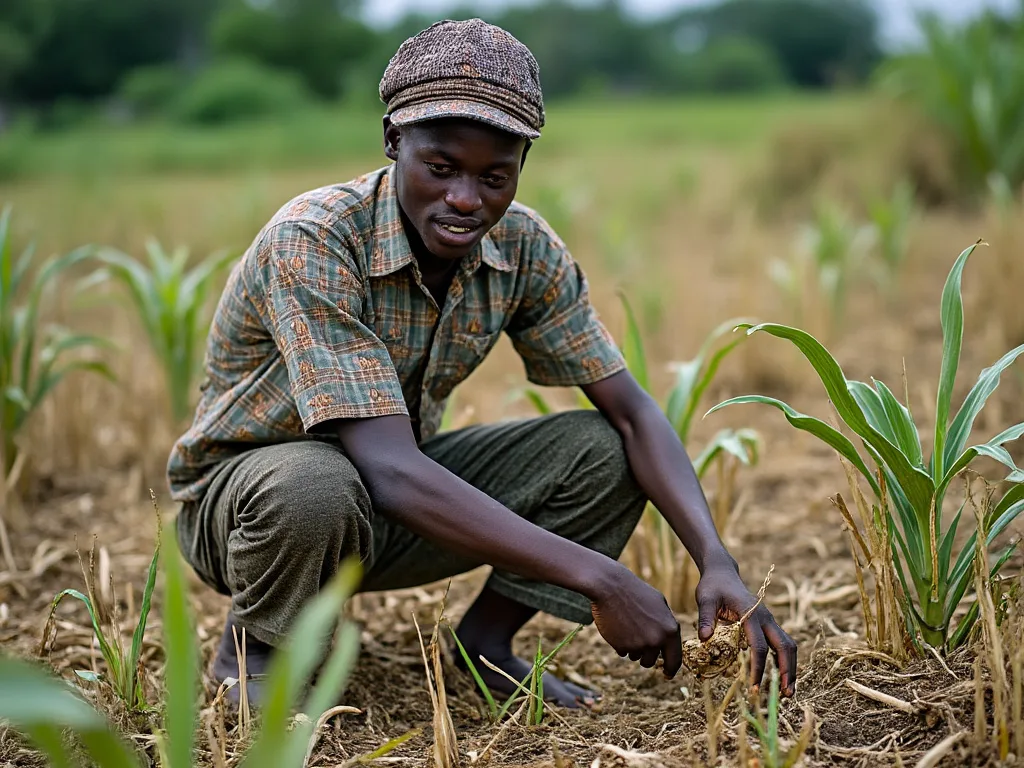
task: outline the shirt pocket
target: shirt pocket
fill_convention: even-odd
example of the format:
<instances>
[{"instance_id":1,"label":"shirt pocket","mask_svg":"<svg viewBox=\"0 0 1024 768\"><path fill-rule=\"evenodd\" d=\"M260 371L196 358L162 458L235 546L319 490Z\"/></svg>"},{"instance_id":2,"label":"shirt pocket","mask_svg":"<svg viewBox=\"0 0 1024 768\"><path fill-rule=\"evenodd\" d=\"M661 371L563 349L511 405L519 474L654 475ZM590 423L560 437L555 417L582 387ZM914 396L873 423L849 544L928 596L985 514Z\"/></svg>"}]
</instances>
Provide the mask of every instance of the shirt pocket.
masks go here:
<instances>
[{"instance_id":1,"label":"shirt pocket","mask_svg":"<svg viewBox=\"0 0 1024 768\"><path fill-rule=\"evenodd\" d=\"M475 334L458 332L451 335L441 350L435 378L430 388L431 393L435 399L440 400L447 397L456 386L467 378L483 361L497 343L501 334L501 330L492 332Z\"/></svg>"}]
</instances>

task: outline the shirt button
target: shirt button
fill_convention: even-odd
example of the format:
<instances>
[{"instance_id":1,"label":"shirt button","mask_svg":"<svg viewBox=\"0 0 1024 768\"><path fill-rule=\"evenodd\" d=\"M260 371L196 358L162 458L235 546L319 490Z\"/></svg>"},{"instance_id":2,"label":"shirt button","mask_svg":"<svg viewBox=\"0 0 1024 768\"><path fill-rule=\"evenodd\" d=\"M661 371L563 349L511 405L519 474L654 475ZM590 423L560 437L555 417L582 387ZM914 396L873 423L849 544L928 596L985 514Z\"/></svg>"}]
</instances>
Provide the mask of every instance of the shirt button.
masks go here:
<instances>
[{"instance_id":1,"label":"shirt button","mask_svg":"<svg viewBox=\"0 0 1024 768\"><path fill-rule=\"evenodd\" d=\"M380 398L380 394L378 390L374 388L370 388L370 394L371 400L377 400Z\"/></svg>"}]
</instances>

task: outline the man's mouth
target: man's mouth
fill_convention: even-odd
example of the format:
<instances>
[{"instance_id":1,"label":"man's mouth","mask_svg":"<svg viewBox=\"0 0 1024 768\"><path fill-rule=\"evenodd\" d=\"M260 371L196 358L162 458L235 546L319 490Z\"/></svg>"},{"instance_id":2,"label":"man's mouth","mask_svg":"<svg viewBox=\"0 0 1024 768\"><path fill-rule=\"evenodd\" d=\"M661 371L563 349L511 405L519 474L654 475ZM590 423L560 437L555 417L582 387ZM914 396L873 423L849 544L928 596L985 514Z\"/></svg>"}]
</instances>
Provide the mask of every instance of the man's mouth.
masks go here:
<instances>
[{"instance_id":1,"label":"man's mouth","mask_svg":"<svg viewBox=\"0 0 1024 768\"><path fill-rule=\"evenodd\" d=\"M432 224L438 239L442 245L451 248L464 248L472 245L477 237L482 226L481 222L475 222L471 220L459 222L434 220Z\"/></svg>"}]
</instances>

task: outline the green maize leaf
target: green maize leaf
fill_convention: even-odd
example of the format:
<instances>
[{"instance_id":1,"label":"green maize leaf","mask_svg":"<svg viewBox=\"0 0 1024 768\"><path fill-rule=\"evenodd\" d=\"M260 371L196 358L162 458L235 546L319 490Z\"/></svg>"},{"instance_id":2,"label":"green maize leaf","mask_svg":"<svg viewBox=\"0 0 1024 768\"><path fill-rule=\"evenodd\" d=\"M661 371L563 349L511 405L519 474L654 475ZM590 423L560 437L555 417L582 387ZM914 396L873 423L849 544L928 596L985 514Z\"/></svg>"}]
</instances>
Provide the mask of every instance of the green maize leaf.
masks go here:
<instances>
[{"instance_id":1,"label":"green maize leaf","mask_svg":"<svg viewBox=\"0 0 1024 768\"><path fill-rule=\"evenodd\" d=\"M24 732L49 755L52 766L71 765L70 757L65 751L60 736L61 729L71 729L80 737L91 755L102 768L137 768L140 764L126 744L117 737L106 720L92 707L78 696L71 687L34 664L0 654L0 720L5 720L14 728Z\"/></svg>"},{"instance_id":2,"label":"green maize leaf","mask_svg":"<svg viewBox=\"0 0 1024 768\"><path fill-rule=\"evenodd\" d=\"M216 276L220 271L236 258L236 253L229 251L224 251L212 255L197 266L182 279L181 290L182 295L188 297L205 296L210 280Z\"/></svg>"},{"instance_id":3,"label":"green maize leaf","mask_svg":"<svg viewBox=\"0 0 1024 768\"><path fill-rule=\"evenodd\" d=\"M692 400L693 391L702 362L699 358L675 364L676 380L669 394L665 410L668 419L685 445L689 432L685 418Z\"/></svg>"},{"instance_id":4,"label":"green maize leaf","mask_svg":"<svg viewBox=\"0 0 1024 768\"><path fill-rule=\"evenodd\" d=\"M122 660L109 644L105 635L99 624L94 608L89 598L78 590L68 588L57 594L51 603L50 618L54 615L60 602L67 596L80 601L86 606L91 622L94 633L100 648L101 654L109 667L112 677L118 678L122 664Z\"/></svg>"},{"instance_id":5,"label":"green maize leaf","mask_svg":"<svg viewBox=\"0 0 1024 768\"><path fill-rule=\"evenodd\" d=\"M932 474L935 484L944 476L946 468L945 461L946 439L949 424L950 406L958 368L962 344L964 314L961 290L962 274L968 258L976 248L977 243L962 251L946 279L941 301L941 325L943 333L943 351L939 385L937 394L935 436L933 447L933 461Z\"/></svg>"},{"instance_id":6,"label":"green maize leaf","mask_svg":"<svg viewBox=\"0 0 1024 768\"><path fill-rule=\"evenodd\" d=\"M193 752L197 715L196 698L200 657L198 644L189 609L187 584L175 536L168 537L168 552L164 555L165 594L162 617L166 666L165 672L166 700L165 726L168 736L168 768L191 768L193 764Z\"/></svg>"},{"instance_id":7,"label":"green maize leaf","mask_svg":"<svg viewBox=\"0 0 1024 768\"><path fill-rule=\"evenodd\" d=\"M679 429L688 435L691 424L704 394L714 379L723 360L728 355L745 340L746 336L740 336L739 338L720 348L708 361L707 367L697 381L696 386L684 415L683 423Z\"/></svg>"},{"instance_id":8,"label":"green maize leaf","mask_svg":"<svg viewBox=\"0 0 1024 768\"><path fill-rule=\"evenodd\" d=\"M708 468L720 454L726 453L733 456L743 464L749 466L757 461L760 437L757 433L750 430L735 431L730 429L723 429L716 434L692 463L698 478L702 478Z\"/></svg>"},{"instance_id":9,"label":"green maize leaf","mask_svg":"<svg viewBox=\"0 0 1024 768\"><path fill-rule=\"evenodd\" d=\"M13 276L14 268L12 249L9 234L10 221L12 206L8 203L0 212L0 297L8 295L13 296L15 292L13 286Z\"/></svg>"},{"instance_id":10,"label":"green maize leaf","mask_svg":"<svg viewBox=\"0 0 1024 768\"><path fill-rule=\"evenodd\" d=\"M847 380L840 366L826 349L812 336L801 330L778 324L762 324L748 329L748 335L761 330L779 338L790 340L802 353L817 373L839 415L848 426L874 448L892 471L919 516L927 515L934 489L931 477L925 472L913 466L908 459L897 447L870 424L847 387Z\"/></svg>"},{"instance_id":11,"label":"green maize leaf","mask_svg":"<svg viewBox=\"0 0 1024 768\"><path fill-rule=\"evenodd\" d=\"M320 718L339 698L347 683L349 675L357 660L360 646L360 631L354 624L344 623L338 633L336 645L318 677L317 684L313 690L306 707L308 719L296 722L289 735L284 750L284 759L282 764L286 766L303 766L304 756L308 749L315 724Z\"/></svg>"},{"instance_id":12,"label":"green maize leaf","mask_svg":"<svg viewBox=\"0 0 1024 768\"><path fill-rule=\"evenodd\" d=\"M874 384L896 437L896 444L907 456L914 466L924 469L923 452L918 429L908 408L901 403L887 386L881 381L873 379Z\"/></svg>"},{"instance_id":13,"label":"green maize leaf","mask_svg":"<svg viewBox=\"0 0 1024 768\"><path fill-rule=\"evenodd\" d=\"M885 478L887 495L896 511L905 534L910 556L908 560L915 585L919 583L918 579L924 579L931 559L925 555L925 548L928 537L927 519L922 528L922 522L893 473L870 444L864 443L865 448L881 471Z\"/></svg>"},{"instance_id":14,"label":"green maize leaf","mask_svg":"<svg viewBox=\"0 0 1024 768\"><path fill-rule=\"evenodd\" d=\"M247 768L275 768L284 764L284 757L288 747L287 734L290 713L295 706L317 663L323 656L323 650L345 602L355 591L362 573L359 561L345 560L335 576L307 605L299 616L285 644L275 655L271 662L264 688L266 702L262 712L263 728L241 764Z\"/></svg>"},{"instance_id":15,"label":"green maize leaf","mask_svg":"<svg viewBox=\"0 0 1024 768\"><path fill-rule=\"evenodd\" d=\"M134 631L128 664L128 674L133 677L141 656L143 639L152 602L152 595L155 589L158 562L161 545L161 537L158 536L154 554L151 560L143 593L139 618Z\"/></svg>"},{"instance_id":16,"label":"green maize leaf","mask_svg":"<svg viewBox=\"0 0 1024 768\"><path fill-rule=\"evenodd\" d=\"M624 294L620 293L620 298L624 308L626 319L625 339L621 348L628 368L636 380L645 391L650 391L646 357L641 334L632 309Z\"/></svg>"},{"instance_id":17,"label":"green maize leaf","mask_svg":"<svg viewBox=\"0 0 1024 768\"><path fill-rule=\"evenodd\" d=\"M986 443L968 448L951 464L937 491L940 495L944 493L948 486L956 476L972 463L975 458L980 455L987 456L1001 462L1013 472L1019 471L1009 453L1001 447L1005 443L1017 440L1024 436L1024 421L1000 433Z\"/></svg>"},{"instance_id":18,"label":"green maize leaf","mask_svg":"<svg viewBox=\"0 0 1024 768\"><path fill-rule=\"evenodd\" d=\"M16 295L35 257L36 249L35 243L30 243L25 249L14 267L13 273L9 275L8 289L6 295L12 298ZM0 296L4 296L4 291L0 289Z\"/></svg>"},{"instance_id":19,"label":"green maize leaf","mask_svg":"<svg viewBox=\"0 0 1024 768\"><path fill-rule=\"evenodd\" d=\"M880 493L877 482L858 453L852 442L841 433L821 420L796 411L786 403L771 397L758 395L751 395L732 398L721 403L709 410L705 416L730 405L754 403L770 405L782 411L790 424L817 437L835 450L852 464L868 482L877 497Z\"/></svg>"},{"instance_id":20,"label":"green maize leaf","mask_svg":"<svg viewBox=\"0 0 1024 768\"><path fill-rule=\"evenodd\" d=\"M4 389L3 394L4 399L21 408L26 413L30 412L33 408L33 404L28 398L25 393L20 387L11 385Z\"/></svg>"},{"instance_id":21,"label":"green maize leaf","mask_svg":"<svg viewBox=\"0 0 1024 768\"><path fill-rule=\"evenodd\" d=\"M967 589L971 580L972 572L971 567L976 555L974 550L977 540L977 530L971 534L961 551L948 581L949 597L946 603L947 621L952 615ZM989 528L989 533L986 539L986 545L990 546L998 535L1024 510L1024 499L1010 505L1000 512Z\"/></svg>"},{"instance_id":22,"label":"green maize leaf","mask_svg":"<svg viewBox=\"0 0 1024 768\"><path fill-rule=\"evenodd\" d=\"M894 445L898 445L898 439L878 392L863 382L850 380L848 384L848 390L854 398L867 419L868 423Z\"/></svg>"},{"instance_id":23,"label":"green maize leaf","mask_svg":"<svg viewBox=\"0 0 1024 768\"><path fill-rule=\"evenodd\" d=\"M720 348L711 356L711 351L722 336L732 332L746 320L742 318L734 318L718 325L705 339L695 358L678 365L677 378L676 383L670 393L666 408L666 414L683 443L687 442L692 422L704 393L713 381L724 358L747 338L743 335Z\"/></svg>"},{"instance_id":24,"label":"green maize leaf","mask_svg":"<svg viewBox=\"0 0 1024 768\"><path fill-rule=\"evenodd\" d=\"M83 765L78 761L72 762L70 752L65 748L62 736L62 729L58 726L47 724L41 724L23 728L29 738L49 759L50 768L68 768L77 767Z\"/></svg>"},{"instance_id":25,"label":"green maize leaf","mask_svg":"<svg viewBox=\"0 0 1024 768\"><path fill-rule=\"evenodd\" d=\"M523 391L524 395L533 406L538 413L542 415L548 415L552 413L551 407L542 394L535 389L527 387Z\"/></svg>"},{"instance_id":26,"label":"green maize leaf","mask_svg":"<svg viewBox=\"0 0 1024 768\"><path fill-rule=\"evenodd\" d=\"M112 382L116 382L116 376L105 363L100 361L78 360L69 363L54 371L51 371L37 382L37 388L33 395L33 407L40 402L70 373L76 371L89 371L102 376Z\"/></svg>"},{"instance_id":27,"label":"green maize leaf","mask_svg":"<svg viewBox=\"0 0 1024 768\"><path fill-rule=\"evenodd\" d=\"M983 409L989 398L997 388L1000 382L1002 372L1015 362L1020 355L1024 353L1024 345L1020 345L1006 354L992 366L982 371L977 382L968 394L949 429L944 456L944 466L949 467L964 450L977 417Z\"/></svg>"},{"instance_id":28,"label":"green maize leaf","mask_svg":"<svg viewBox=\"0 0 1024 768\"><path fill-rule=\"evenodd\" d=\"M39 305L44 291L53 279L60 273L70 268L91 255L93 251L92 246L83 246L65 255L49 259L37 274L24 310L25 314L21 322L23 330L21 337L23 341L20 365L21 381L26 382L30 379L35 343L35 337L38 321Z\"/></svg>"}]
</instances>

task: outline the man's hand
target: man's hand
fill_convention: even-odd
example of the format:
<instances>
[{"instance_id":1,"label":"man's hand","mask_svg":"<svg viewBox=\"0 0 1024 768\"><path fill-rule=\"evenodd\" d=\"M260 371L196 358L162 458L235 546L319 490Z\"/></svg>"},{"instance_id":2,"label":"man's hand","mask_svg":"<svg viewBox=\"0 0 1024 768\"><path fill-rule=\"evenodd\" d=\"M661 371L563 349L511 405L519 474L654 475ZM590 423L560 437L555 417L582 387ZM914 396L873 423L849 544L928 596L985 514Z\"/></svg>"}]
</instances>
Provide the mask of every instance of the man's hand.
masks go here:
<instances>
[{"instance_id":1,"label":"man's hand","mask_svg":"<svg viewBox=\"0 0 1024 768\"><path fill-rule=\"evenodd\" d=\"M735 622L739 620L757 601L743 583L736 568L726 562L719 565L709 566L704 572L697 586L696 595L698 606L698 638L704 642L711 637L718 619ZM792 697L795 691L797 663L797 645L782 629L763 603L753 611L743 627L751 653L751 683L757 687L761 685L766 664L767 653L769 645L774 652L780 673L780 686L783 697Z\"/></svg>"},{"instance_id":2,"label":"man's hand","mask_svg":"<svg viewBox=\"0 0 1024 768\"><path fill-rule=\"evenodd\" d=\"M618 654L639 662L645 669L654 667L660 655L664 661L663 673L670 679L676 675L682 664L680 627L663 595L623 566L615 570L609 583L600 587L598 596L592 600L592 611L597 628L603 637Z\"/></svg>"}]
</instances>

